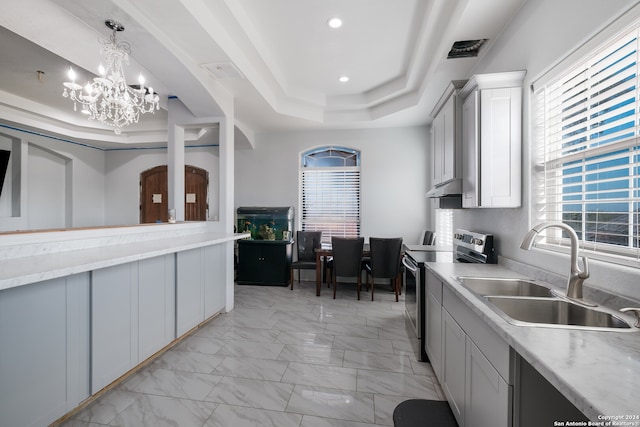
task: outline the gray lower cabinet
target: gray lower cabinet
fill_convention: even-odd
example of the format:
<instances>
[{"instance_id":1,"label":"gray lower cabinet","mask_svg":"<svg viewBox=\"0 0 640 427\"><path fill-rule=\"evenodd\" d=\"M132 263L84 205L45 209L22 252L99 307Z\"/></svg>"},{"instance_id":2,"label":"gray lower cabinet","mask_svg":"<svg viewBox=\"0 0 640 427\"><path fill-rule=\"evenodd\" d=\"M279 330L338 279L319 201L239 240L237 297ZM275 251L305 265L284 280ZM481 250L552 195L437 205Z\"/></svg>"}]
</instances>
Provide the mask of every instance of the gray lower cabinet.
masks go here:
<instances>
[{"instance_id":1,"label":"gray lower cabinet","mask_svg":"<svg viewBox=\"0 0 640 427\"><path fill-rule=\"evenodd\" d=\"M465 400L467 404L465 411L465 424L476 426L510 426L510 412L512 389L496 370L471 339L467 336L466 359L466 374L467 380Z\"/></svg>"},{"instance_id":2,"label":"gray lower cabinet","mask_svg":"<svg viewBox=\"0 0 640 427\"><path fill-rule=\"evenodd\" d=\"M167 255L92 271L91 326L91 392L95 393L161 349L175 338L175 265L173 255Z\"/></svg>"},{"instance_id":3,"label":"gray lower cabinet","mask_svg":"<svg viewBox=\"0 0 640 427\"><path fill-rule=\"evenodd\" d=\"M92 271L91 311L92 315L91 322L91 390L92 394L97 392L132 368L137 364L138 355L136 342L138 335L137 321L138 307L137 263L130 263Z\"/></svg>"},{"instance_id":4,"label":"gray lower cabinet","mask_svg":"<svg viewBox=\"0 0 640 427\"><path fill-rule=\"evenodd\" d=\"M465 400L466 392L466 335L462 329L449 313L446 309L442 311L443 320L442 346L443 350L443 367L442 372L441 385L453 412L460 427L465 426L465 410L466 404Z\"/></svg>"},{"instance_id":5,"label":"gray lower cabinet","mask_svg":"<svg viewBox=\"0 0 640 427\"><path fill-rule=\"evenodd\" d=\"M190 329L226 307L226 251L231 249L231 244L219 244L182 252L154 257L0 291L0 426L38 427L50 424L169 344Z\"/></svg>"},{"instance_id":6,"label":"gray lower cabinet","mask_svg":"<svg viewBox=\"0 0 640 427\"><path fill-rule=\"evenodd\" d=\"M208 318L224 309L226 293L223 250L227 246L221 245L210 246L181 252L176 255L176 330L177 336L181 336Z\"/></svg>"},{"instance_id":7,"label":"gray lower cabinet","mask_svg":"<svg viewBox=\"0 0 640 427\"><path fill-rule=\"evenodd\" d=\"M49 424L77 406L90 395L89 356L90 352L89 311L89 273L83 273L0 291L0 426L42 427Z\"/></svg>"},{"instance_id":8,"label":"gray lower cabinet","mask_svg":"<svg viewBox=\"0 0 640 427\"><path fill-rule=\"evenodd\" d=\"M512 427L513 387L511 369L513 357L509 346L447 286L442 286L441 324L441 367L434 370L460 427ZM432 293L433 301L430 306L427 302L427 308L432 307L432 315L437 318L435 311L437 293ZM433 355L436 344L429 344ZM427 325L427 332L436 326ZM427 273L427 287L429 288L429 273ZM427 301L429 300L429 291L427 291ZM426 342L429 343L429 331ZM437 280L434 275L433 282Z\"/></svg>"}]
</instances>

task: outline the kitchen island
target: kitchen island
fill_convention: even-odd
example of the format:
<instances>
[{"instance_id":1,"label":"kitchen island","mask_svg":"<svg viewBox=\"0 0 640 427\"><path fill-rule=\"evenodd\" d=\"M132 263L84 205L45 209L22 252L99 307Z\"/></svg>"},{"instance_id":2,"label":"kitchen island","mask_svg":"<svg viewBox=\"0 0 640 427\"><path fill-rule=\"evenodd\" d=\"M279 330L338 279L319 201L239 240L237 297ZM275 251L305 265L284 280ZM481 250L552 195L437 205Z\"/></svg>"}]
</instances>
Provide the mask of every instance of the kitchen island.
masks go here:
<instances>
[{"instance_id":1,"label":"kitchen island","mask_svg":"<svg viewBox=\"0 0 640 427\"><path fill-rule=\"evenodd\" d=\"M513 395L500 405L511 405L508 401L513 399L513 406L508 408L503 420L510 420L513 411L513 425L536 425L536 417L522 420L527 417L518 411L524 410L517 400L526 395L526 404L536 403L537 398L543 401L558 392L558 397L565 399L579 411L584 418L603 425L608 421L623 422L630 424L608 424L640 426L640 388L640 331L626 332L582 330L577 329L517 326L509 323L480 298L454 279L459 276L492 277L527 277L501 265L488 265L427 263L427 267L442 284L442 312L443 332L447 328L446 323L453 324L464 334L468 334L466 349L473 348L471 362L467 361L467 369L473 369L473 357L484 360L498 379L498 372L511 391L504 391ZM551 386L546 389L525 390L520 382L518 366L524 366ZM477 390L467 388L467 392L455 395L463 402L455 402L452 407L464 420L464 406ZM496 336L488 343L481 340L472 343L471 338L478 323L485 325L491 330L483 335ZM460 301L458 313L464 313L463 319L456 318L456 312L445 312L447 299ZM496 353L501 344L497 341L504 343L508 355L506 371L499 363L505 360L502 355ZM439 376L445 390L449 385L445 382L457 380ZM466 316L472 316L478 321L464 323ZM559 424L580 419L558 419ZM436 371L444 372L447 368L435 366ZM471 425L484 425L476 419ZM442 364L452 363L443 357ZM506 421L496 425L511 425ZM544 390L547 396L540 395L540 390ZM562 294L566 290L556 287ZM450 389L455 392L456 383Z\"/></svg>"},{"instance_id":2,"label":"kitchen island","mask_svg":"<svg viewBox=\"0 0 640 427\"><path fill-rule=\"evenodd\" d=\"M201 223L158 224L124 227L111 227L26 233L0 234L0 382L0 425L40 426L48 425L211 317L233 309L233 243L246 234L219 233L209 224Z\"/></svg>"}]
</instances>

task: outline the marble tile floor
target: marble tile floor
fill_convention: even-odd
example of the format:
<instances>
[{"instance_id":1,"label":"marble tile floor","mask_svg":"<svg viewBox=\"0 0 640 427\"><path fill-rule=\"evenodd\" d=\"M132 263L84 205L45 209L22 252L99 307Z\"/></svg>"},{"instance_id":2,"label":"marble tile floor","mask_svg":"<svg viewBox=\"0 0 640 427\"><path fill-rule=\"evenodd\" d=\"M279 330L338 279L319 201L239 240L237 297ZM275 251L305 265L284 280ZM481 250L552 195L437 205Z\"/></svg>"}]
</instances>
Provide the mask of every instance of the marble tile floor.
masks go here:
<instances>
[{"instance_id":1,"label":"marble tile floor","mask_svg":"<svg viewBox=\"0 0 640 427\"><path fill-rule=\"evenodd\" d=\"M321 297L316 297L314 282L295 283L293 292L288 287L236 286L235 309L210 321L63 423L62 427L120 426L125 427L165 426L194 427L350 427L393 426L392 413L397 404L409 398L445 399L429 364L417 361L405 324L404 301L395 302L394 294L385 289L376 289L376 301L371 302L369 292L363 292L358 302L354 292L345 286L339 287L336 301L326 287Z\"/></svg>"}]
</instances>

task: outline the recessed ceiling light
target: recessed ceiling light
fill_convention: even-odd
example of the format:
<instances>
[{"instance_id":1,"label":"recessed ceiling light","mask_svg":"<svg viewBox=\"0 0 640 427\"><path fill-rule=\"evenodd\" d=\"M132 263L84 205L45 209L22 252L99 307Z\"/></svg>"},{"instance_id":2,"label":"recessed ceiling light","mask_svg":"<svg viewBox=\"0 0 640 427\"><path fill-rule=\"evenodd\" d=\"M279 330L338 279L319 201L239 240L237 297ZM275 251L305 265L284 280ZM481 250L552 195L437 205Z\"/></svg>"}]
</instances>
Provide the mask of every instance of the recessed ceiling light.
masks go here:
<instances>
[{"instance_id":1,"label":"recessed ceiling light","mask_svg":"<svg viewBox=\"0 0 640 427\"><path fill-rule=\"evenodd\" d=\"M331 18L327 23L328 26L335 29L341 27L343 23L341 19L336 17L335 18Z\"/></svg>"},{"instance_id":2,"label":"recessed ceiling light","mask_svg":"<svg viewBox=\"0 0 640 427\"><path fill-rule=\"evenodd\" d=\"M345 83L349 81L349 77L347 76L340 76L338 80L343 83Z\"/></svg>"}]
</instances>

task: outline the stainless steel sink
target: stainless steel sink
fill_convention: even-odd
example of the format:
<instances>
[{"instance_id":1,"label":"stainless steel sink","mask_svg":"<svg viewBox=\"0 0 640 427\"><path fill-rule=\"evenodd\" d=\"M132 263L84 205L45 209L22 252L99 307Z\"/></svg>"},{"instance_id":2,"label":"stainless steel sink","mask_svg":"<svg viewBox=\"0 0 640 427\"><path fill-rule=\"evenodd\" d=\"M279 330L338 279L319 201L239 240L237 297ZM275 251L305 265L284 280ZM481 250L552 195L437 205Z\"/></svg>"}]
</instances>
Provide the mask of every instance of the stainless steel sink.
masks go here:
<instances>
[{"instance_id":1,"label":"stainless steel sink","mask_svg":"<svg viewBox=\"0 0 640 427\"><path fill-rule=\"evenodd\" d=\"M550 288L528 280L513 278L479 277L472 277L462 276L457 278L467 289L481 296L520 296L543 297L551 297L556 296Z\"/></svg>"},{"instance_id":2,"label":"stainless steel sink","mask_svg":"<svg viewBox=\"0 0 640 427\"><path fill-rule=\"evenodd\" d=\"M494 310L509 322L518 325L597 330L634 331L640 330L632 326L633 322L625 319L624 315L602 308L595 309L587 307L559 298L506 297L496 296L486 296L484 298Z\"/></svg>"}]
</instances>

